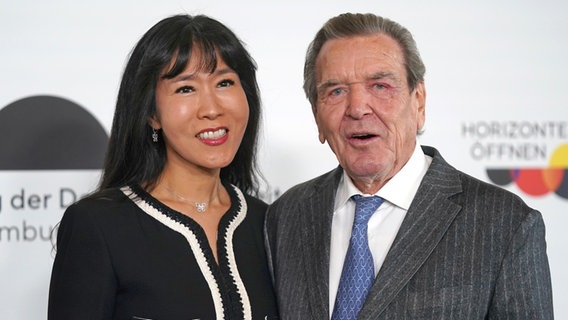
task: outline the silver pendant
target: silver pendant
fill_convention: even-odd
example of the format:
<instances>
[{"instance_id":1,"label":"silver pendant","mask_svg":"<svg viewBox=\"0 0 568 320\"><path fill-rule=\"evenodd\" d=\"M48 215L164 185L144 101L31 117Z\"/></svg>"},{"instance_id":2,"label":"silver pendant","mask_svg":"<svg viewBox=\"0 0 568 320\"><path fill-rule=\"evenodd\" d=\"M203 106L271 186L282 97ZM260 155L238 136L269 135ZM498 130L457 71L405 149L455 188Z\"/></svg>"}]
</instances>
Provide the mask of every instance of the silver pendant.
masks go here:
<instances>
[{"instance_id":1,"label":"silver pendant","mask_svg":"<svg viewBox=\"0 0 568 320\"><path fill-rule=\"evenodd\" d=\"M204 212L206 209L207 204L205 203L195 203L196 210L199 212Z\"/></svg>"}]
</instances>

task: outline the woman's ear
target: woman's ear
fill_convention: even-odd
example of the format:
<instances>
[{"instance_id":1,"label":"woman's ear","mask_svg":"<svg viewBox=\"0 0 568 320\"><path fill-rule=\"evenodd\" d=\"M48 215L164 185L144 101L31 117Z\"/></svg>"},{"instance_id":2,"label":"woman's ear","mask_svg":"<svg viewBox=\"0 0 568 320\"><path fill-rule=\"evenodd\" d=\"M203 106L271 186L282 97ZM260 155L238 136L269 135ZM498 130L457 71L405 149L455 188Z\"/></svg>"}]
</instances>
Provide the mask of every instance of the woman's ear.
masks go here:
<instances>
[{"instance_id":1,"label":"woman's ear","mask_svg":"<svg viewBox=\"0 0 568 320\"><path fill-rule=\"evenodd\" d=\"M156 115L153 116L148 119L148 124L155 130L161 129L161 125L159 120L158 120Z\"/></svg>"}]
</instances>

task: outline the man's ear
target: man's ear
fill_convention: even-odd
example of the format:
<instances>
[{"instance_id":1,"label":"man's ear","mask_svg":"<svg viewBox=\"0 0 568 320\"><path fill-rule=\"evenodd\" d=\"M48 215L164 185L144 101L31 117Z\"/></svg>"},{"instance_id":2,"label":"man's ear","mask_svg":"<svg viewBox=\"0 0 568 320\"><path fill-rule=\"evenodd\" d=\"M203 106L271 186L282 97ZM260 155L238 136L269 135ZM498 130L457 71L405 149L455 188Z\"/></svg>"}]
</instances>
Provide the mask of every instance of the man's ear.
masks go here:
<instances>
[{"instance_id":1,"label":"man's ear","mask_svg":"<svg viewBox=\"0 0 568 320\"><path fill-rule=\"evenodd\" d=\"M417 130L420 131L423 129L425 123L426 115L425 116L426 110L426 90L424 81L421 81L417 86L414 93L416 97L417 107L417 126L418 126Z\"/></svg>"},{"instance_id":2,"label":"man's ear","mask_svg":"<svg viewBox=\"0 0 568 320\"><path fill-rule=\"evenodd\" d=\"M318 130L318 138L321 144L324 144L326 141L325 135L324 134L320 128L317 111L317 106L313 106L312 109L313 114Z\"/></svg>"}]
</instances>

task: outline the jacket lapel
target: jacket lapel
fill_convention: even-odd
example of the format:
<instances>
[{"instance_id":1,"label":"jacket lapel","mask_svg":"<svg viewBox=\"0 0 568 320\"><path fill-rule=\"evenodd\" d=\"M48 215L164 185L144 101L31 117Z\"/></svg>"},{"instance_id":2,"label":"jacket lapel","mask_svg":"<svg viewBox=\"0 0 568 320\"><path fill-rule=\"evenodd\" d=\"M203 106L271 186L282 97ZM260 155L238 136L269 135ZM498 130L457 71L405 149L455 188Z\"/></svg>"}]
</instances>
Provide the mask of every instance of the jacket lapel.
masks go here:
<instances>
[{"instance_id":1,"label":"jacket lapel","mask_svg":"<svg viewBox=\"0 0 568 320\"><path fill-rule=\"evenodd\" d=\"M308 294L308 301L305 302L311 304L312 319L323 319L329 317L329 266L330 246L331 228L334 204L337 186L343 171L339 167L325 177L325 179L313 189L313 193L306 195L306 201L300 206L302 214L301 219L302 238L304 244L302 252L302 257L306 272L305 277Z\"/></svg>"},{"instance_id":2,"label":"jacket lapel","mask_svg":"<svg viewBox=\"0 0 568 320\"><path fill-rule=\"evenodd\" d=\"M360 313L358 319L376 319L387 307L413 276L434 250L461 208L447 198L461 191L461 184L457 171L447 164L434 148L423 147L426 154L433 156L433 160L422 182L391 247L370 291L365 304Z\"/></svg>"}]
</instances>

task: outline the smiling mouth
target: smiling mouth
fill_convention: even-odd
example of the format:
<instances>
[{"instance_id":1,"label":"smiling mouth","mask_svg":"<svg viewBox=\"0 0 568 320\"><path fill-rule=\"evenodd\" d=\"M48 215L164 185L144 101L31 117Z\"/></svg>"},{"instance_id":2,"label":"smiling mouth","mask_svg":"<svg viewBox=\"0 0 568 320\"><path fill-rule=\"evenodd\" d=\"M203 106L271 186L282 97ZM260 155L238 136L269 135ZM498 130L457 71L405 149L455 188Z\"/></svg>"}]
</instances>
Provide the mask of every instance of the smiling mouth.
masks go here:
<instances>
[{"instance_id":1,"label":"smiling mouth","mask_svg":"<svg viewBox=\"0 0 568 320\"><path fill-rule=\"evenodd\" d=\"M213 131L207 131L199 133L196 137L203 140L213 140L218 139L226 135L227 133L227 129L222 128L224 129L220 129Z\"/></svg>"}]
</instances>

